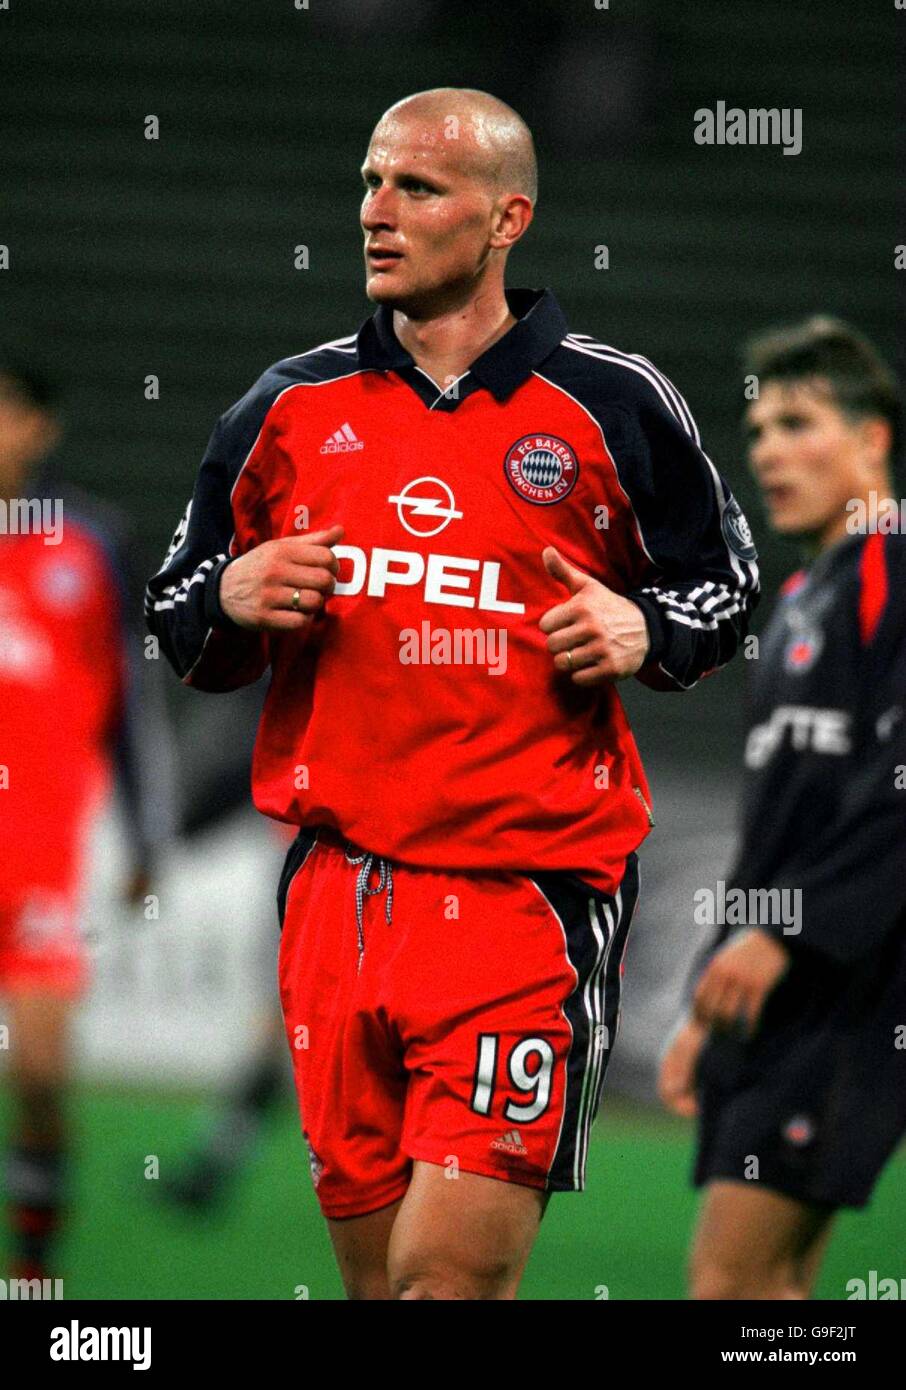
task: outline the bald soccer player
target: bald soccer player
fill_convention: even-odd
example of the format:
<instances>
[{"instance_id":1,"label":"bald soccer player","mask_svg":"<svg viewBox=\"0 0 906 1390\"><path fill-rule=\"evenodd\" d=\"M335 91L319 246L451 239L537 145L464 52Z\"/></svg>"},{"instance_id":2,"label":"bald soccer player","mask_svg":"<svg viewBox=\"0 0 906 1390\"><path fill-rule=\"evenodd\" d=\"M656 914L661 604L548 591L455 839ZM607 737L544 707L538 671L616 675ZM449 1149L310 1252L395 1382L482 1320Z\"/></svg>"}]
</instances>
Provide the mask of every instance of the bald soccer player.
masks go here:
<instances>
[{"instance_id":1,"label":"bald soccer player","mask_svg":"<svg viewBox=\"0 0 906 1390\"><path fill-rule=\"evenodd\" d=\"M571 333L550 291L504 289L506 257L531 224L538 187L532 137L517 113L482 92L444 88L401 100L378 121L362 171L366 292L378 309L358 332L277 363L220 419L203 460L191 504L147 596L148 620L182 679L204 690L226 690L273 672L253 760L254 801L264 813L300 827L280 881L280 988L314 1181L350 1299L514 1298L550 1192L583 1189L588 1140L619 1015L621 962L637 893L636 850L651 826L650 793L615 683L632 675L661 690L684 690L731 657L745 630L757 583L754 548L739 506L705 454L685 400L648 361Z\"/></svg>"}]
</instances>

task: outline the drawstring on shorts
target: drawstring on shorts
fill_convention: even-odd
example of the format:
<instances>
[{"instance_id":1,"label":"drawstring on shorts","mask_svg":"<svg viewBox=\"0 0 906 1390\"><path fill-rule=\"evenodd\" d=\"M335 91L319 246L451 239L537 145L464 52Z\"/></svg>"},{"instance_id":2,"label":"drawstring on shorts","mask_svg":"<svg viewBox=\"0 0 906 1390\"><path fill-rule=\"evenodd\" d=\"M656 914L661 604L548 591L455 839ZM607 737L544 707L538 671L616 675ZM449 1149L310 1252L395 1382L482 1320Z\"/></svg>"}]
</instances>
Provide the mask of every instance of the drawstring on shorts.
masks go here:
<instances>
[{"instance_id":1,"label":"drawstring on shorts","mask_svg":"<svg viewBox=\"0 0 906 1390\"><path fill-rule=\"evenodd\" d=\"M357 849L348 841L345 848L345 857L351 865L360 866L356 881L356 916L358 947L358 966L360 970L365 947L363 914L364 910L364 901L367 896L375 896L386 890L385 916L388 926L392 921L393 882L391 862L370 852L363 852L350 853ZM378 872L378 883L373 888L369 886L370 874L375 867Z\"/></svg>"}]
</instances>

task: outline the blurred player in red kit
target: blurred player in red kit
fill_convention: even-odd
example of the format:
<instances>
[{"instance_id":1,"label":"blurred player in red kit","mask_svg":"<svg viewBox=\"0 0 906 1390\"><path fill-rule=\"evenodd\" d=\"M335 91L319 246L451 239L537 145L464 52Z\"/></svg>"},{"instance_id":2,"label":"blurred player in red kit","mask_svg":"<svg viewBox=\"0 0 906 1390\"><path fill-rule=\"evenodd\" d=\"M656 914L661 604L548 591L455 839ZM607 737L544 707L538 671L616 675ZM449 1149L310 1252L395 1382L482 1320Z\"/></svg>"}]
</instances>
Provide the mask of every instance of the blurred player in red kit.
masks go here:
<instances>
[{"instance_id":1,"label":"blurred player in red kit","mask_svg":"<svg viewBox=\"0 0 906 1390\"><path fill-rule=\"evenodd\" d=\"M906 544L899 505L891 509L892 469L902 438L902 397L896 377L870 342L845 323L820 317L763 335L749 345L747 371L759 390L744 412L750 461L776 532L800 541L805 565L784 584L753 661L742 834L726 886L752 904L743 923L722 922L698 970L689 1010L664 1056L660 1082L662 1098L677 1113L699 1117L695 1183L705 1189L691 1263L692 1294L703 1299L808 1298L839 1209L864 1207L890 1155L906 1133L906 1053L900 1040L906 1011Z\"/></svg>"},{"instance_id":2,"label":"blurred player in red kit","mask_svg":"<svg viewBox=\"0 0 906 1390\"><path fill-rule=\"evenodd\" d=\"M65 1203L70 1140L63 1110L73 1007L87 984L87 960L80 925L89 833L116 767L134 857L126 898L139 903L147 889L152 856L165 834L147 780L150 761L137 742L151 706L146 702L142 720L135 718L137 662L130 662L124 626L126 603L111 516L36 472L63 432L54 386L33 369L10 363L0 365L0 880L0 989L9 1036L9 1079L14 1101L4 1183L13 1240L13 1272L19 1277L37 1278L59 1273L50 1262Z\"/></svg>"},{"instance_id":3,"label":"blurred player in red kit","mask_svg":"<svg viewBox=\"0 0 906 1390\"><path fill-rule=\"evenodd\" d=\"M651 826L648 785L614 682L633 675L662 690L683 690L733 656L758 586L754 547L738 503L701 449L696 425L679 391L645 359L571 332L551 291L504 288L506 257L530 226L538 190L532 134L513 110L486 93L441 88L399 101L376 125L362 172L366 291L378 310L357 332L278 363L221 419L209 443L190 506L147 593L146 615L180 677L203 690L227 690L273 671L253 759L253 796L260 811L301 827L279 883L281 993L315 1185L351 1299L514 1298L550 1192L583 1189L588 1140L619 1015L621 963L637 891L636 850Z\"/></svg>"}]
</instances>

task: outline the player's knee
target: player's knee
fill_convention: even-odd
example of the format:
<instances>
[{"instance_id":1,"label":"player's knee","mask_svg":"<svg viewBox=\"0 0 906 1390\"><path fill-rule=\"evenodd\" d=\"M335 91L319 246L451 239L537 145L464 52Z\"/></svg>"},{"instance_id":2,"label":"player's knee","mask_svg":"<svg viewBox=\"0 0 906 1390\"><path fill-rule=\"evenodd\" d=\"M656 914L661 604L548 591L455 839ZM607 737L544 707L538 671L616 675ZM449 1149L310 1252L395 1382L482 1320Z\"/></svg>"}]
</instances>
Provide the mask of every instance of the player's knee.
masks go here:
<instances>
[{"instance_id":1,"label":"player's knee","mask_svg":"<svg viewBox=\"0 0 906 1390\"><path fill-rule=\"evenodd\" d=\"M499 1300L515 1297L516 1273L505 1260L490 1259L466 1268L416 1264L405 1264L390 1275L391 1298L398 1300Z\"/></svg>"},{"instance_id":2,"label":"player's knee","mask_svg":"<svg viewBox=\"0 0 906 1390\"><path fill-rule=\"evenodd\" d=\"M345 1280L345 1285L347 1300L352 1301L388 1301L392 1297L386 1276L383 1272L379 1273L347 1276Z\"/></svg>"},{"instance_id":3,"label":"player's knee","mask_svg":"<svg viewBox=\"0 0 906 1390\"><path fill-rule=\"evenodd\" d=\"M696 1301L717 1301L741 1299L747 1296L744 1290L746 1283L741 1271L724 1267L716 1263L696 1264L689 1273L690 1297Z\"/></svg>"},{"instance_id":4,"label":"player's knee","mask_svg":"<svg viewBox=\"0 0 906 1390\"><path fill-rule=\"evenodd\" d=\"M712 1258L698 1258L691 1263L689 1277L691 1299L697 1301L730 1301L739 1300L790 1299L805 1296L797 1290L795 1272L790 1262L784 1261L767 1265L762 1261L747 1263L733 1261L727 1262Z\"/></svg>"}]
</instances>

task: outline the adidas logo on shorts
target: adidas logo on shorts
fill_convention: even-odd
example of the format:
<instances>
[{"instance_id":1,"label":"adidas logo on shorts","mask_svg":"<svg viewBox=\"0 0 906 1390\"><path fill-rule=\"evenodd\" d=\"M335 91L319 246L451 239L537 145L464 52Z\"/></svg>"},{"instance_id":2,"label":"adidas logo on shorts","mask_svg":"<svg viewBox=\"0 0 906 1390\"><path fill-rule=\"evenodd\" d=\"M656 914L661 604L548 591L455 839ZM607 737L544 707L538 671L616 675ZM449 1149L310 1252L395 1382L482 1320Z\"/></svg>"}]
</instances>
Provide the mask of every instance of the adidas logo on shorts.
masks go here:
<instances>
[{"instance_id":1,"label":"adidas logo on shorts","mask_svg":"<svg viewBox=\"0 0 906 1390\"><path fill-rule=\"evenodd\" d=\"M492 1141L490 1145L490 1149L514 1155L527 1156L528 1151L521 1139L519 1132L515 1130L511 1130L502 1136Z\"/></svg>"},{"instance_id":2,"label":"adidas logo on shorts","mask_svg":"<svg viewBox=\"0 0 906 1390\"><path fill-rule=\"evenodd\" d=\"M359 440L347 421L327 439L320 449L320 454L332 454L344 452L350 452L363 449L364 445L363 441Z\"/></svg>"}]
</instances>

